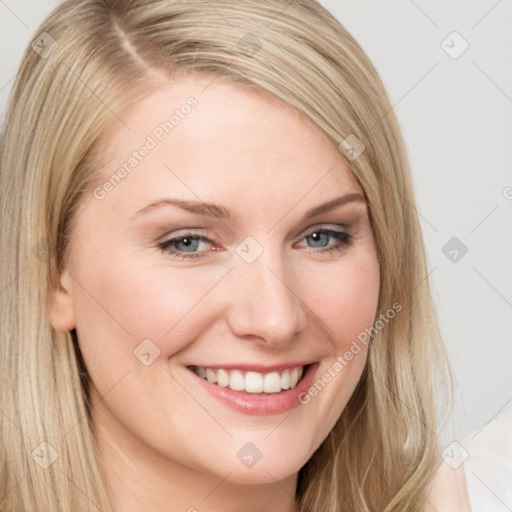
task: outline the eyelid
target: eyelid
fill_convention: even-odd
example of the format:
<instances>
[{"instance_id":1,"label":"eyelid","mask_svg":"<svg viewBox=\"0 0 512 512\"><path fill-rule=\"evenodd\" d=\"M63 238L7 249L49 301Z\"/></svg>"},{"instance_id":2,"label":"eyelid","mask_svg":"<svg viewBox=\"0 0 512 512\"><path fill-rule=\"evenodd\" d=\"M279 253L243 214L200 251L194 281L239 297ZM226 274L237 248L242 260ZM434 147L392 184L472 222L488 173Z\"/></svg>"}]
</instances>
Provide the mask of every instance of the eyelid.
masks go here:
<instances>
[{"instance_id":1,"label":"eyelid","mask_svg":"<svg viewBox=\"0 0 512 512\"><path fill-rule=\"evenodd\" d=\"M214 237L210 237L191 231L196 228L186 228L173 234L170 238L158 243L158 247L164 252L177 259L185 260L204 259L213 251L219 251L219 247L215 242ZM337 243L330 247L317 249L313 248L307 252L318 253L328 253L333 251L340 250L351 243L352 236L344 225L322 224L318 224L308 228L301 233L301 237L297 243L304 240L315 233L322 233L331 235L336 234L343 236L335 236ZM187 238L194 238L211 246L210 250L195 252L180 251L175 249L171 250L173 243ZM200 229L197 231L205 231Z\"/></svg>"},{"instance_id":2,"label":"eyelid","mask_svg":"<svg viewBox=\"0 0 512 512\"><path fill-rule=\"evenodd\" d=\"M304 242L306 239L316 233L322 233L338 239L338 245L342 244L341 245L350 243L353 237L349 230L342 226L331 227L325 225L315 226L306 230L296 243L294 245ZM322 252L322 249L316 250L310 247L314 252ZM324 248L323 250L328 251L328 248ZM336 245L332 247L333 249Z\"/></svg>"},{"instance_id":3,"label":"eyelid","mask_svg":"<svg viewBox=\"0 0 512 512\"><path fill-rule=\"evenodd\" d=\"M314 225L309 228L306 228L305 232L310 232L315 230L316 229L334 229L332 230L348 229L348 226L344 225L345 224L324 223L320 223Z\"/></svg>"},{"instance_id":4,"label":"eyelid","mask_svg":"<svg viewBox=\"0 0 512 512\"><path fill-rule=\"evenodd\" d=\"M208 230L202 228L198 228L191 227L187 228L182 228L175 231L167 231L158 239L164 242L173 239L182 237L186 237L187 235L200 237L201 236L208 237Z\"/></svg>"},{"instance_id":5,"label":"eyelid","mask_svg":"<svg viewBox=\"0 0 512 512\"><path fill-rule=\"evenodd\" d=\"M300 235L301 239L306 237L318 231L323 230L340 232L349 233L349 227L345 225L341 224L336 224L328 223L324 224L320 223L321 224L316 224L302 231Z\"/></svg>"},{"instance_id":6,"label":"eyelid","mask_svg":"<svg viewBox=\"0 0 512 512\"><path fill-rule=\"evenodd\" d=\"M182 228L175 232L167 233L161 237L161 241L158 243L165 243L175 239L184 238L188 236L200 238L213 244L217 235L209 236L208 230L201 228ZM318 223L300 231L300 234L296 237L300 240L319 230L331 230L339 232L343 231L348 233L349 227L343 224L323 223Z\"/></svg>"}]
</instances>

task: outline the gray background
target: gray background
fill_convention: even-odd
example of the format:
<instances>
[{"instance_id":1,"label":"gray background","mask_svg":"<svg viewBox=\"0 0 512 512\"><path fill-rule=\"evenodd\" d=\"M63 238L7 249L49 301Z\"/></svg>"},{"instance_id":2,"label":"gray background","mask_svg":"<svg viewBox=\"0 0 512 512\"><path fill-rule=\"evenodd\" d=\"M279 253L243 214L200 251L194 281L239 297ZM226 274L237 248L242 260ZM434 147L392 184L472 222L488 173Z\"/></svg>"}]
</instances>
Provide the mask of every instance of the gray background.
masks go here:
<instances>
[{"instance_id":1,"label":"gray background","mask_svg":"<svg viewBox=\"0 0 512 512\"><path fill-rule=\"evenodd\" d=\"M456 402L451 424L454 437L459 439L482 426L512 405L512 96L512 0L443 0L396 0L383 2L378 0L322 0L324 4L337 16L368 53L382 77L403 130L409 154L429 259L430 277L438 307L442 331L452 364L457 388ZM38 25L50 10L60 2L53 0L0 0L0 116L3 124L6 102L24 49L36 34ZM457 31L469 45L466 51L456 58L465 43L453 31ZM456 245L442 249L452 237L457 237ZM463 256L460 242L468 248Z\"/></svg>"}]
</instances>

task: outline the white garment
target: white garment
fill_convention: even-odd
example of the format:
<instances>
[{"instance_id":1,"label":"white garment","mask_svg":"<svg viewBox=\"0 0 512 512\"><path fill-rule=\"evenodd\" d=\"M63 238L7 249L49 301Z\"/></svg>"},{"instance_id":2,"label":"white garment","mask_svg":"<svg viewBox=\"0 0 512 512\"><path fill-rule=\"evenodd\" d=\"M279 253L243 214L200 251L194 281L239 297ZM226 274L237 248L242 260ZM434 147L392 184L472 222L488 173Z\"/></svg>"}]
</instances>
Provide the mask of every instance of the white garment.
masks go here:
<instances>
[{"instance_id":1,"label":"white garment","mask_svg":"<svg viewBox=\"0 0 512 512\"><path fill-rule=\"evenodd\" d=\"M474 432L462 441L462 445L468 453L468 457L464 464L469 496L473 512L512 512L512 408L511 408L480 429Z\"/></svg>"}]
</instances>

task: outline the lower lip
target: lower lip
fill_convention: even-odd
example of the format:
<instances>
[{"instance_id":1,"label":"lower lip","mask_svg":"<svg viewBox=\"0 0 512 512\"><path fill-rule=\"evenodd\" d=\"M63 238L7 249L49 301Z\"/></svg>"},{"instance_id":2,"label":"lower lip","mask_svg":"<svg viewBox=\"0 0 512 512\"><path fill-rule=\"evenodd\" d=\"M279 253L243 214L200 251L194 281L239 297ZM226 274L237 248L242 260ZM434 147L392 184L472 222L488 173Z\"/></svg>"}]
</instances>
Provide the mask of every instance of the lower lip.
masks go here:
<instances>
[{"instance_id":1,"label":"lower lip","mask_svg":"<svg viewBox=\"0 0 512 512\"><path fill-rule=\"evenodd\" d=\"M234 409L249 415L259 416L274 415L286 412L295 408L302 404L298 398L304 395L310 387L314 379L315 374L318 367L318 363L308 365L305 373L300 381L294 388L273 394L260 393L255 394L244 391L234 391L227 387L223 388L200 377L192 370L189 371L206 391L219 400Z\"/></svg>"}]
</instances>

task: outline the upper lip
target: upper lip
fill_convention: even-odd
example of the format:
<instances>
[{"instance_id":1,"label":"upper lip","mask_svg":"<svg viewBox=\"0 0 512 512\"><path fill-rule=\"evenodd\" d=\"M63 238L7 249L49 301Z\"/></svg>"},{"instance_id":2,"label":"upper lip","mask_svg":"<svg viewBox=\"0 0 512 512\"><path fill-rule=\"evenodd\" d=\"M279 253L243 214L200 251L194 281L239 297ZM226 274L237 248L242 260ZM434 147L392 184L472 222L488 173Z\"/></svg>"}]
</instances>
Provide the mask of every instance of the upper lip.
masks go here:
<instances>
[{"instance_id":1,"label":"upper lip","mask_svg":"<svg viewBox=\"0 0 512 512\"><path fill-rule=\"evenodd\" d=\"M211 369L240 370L245 371L252 371L265 374L266 373L284 371L282 370L298 367L302 367L313 364L317 361L308 360L306 361L297 361L271 365L266 365L250 363L237 363L215 364L202 364L186 365L190 368L194 368L201 367Z\"/></svg>"}]
</instances>

